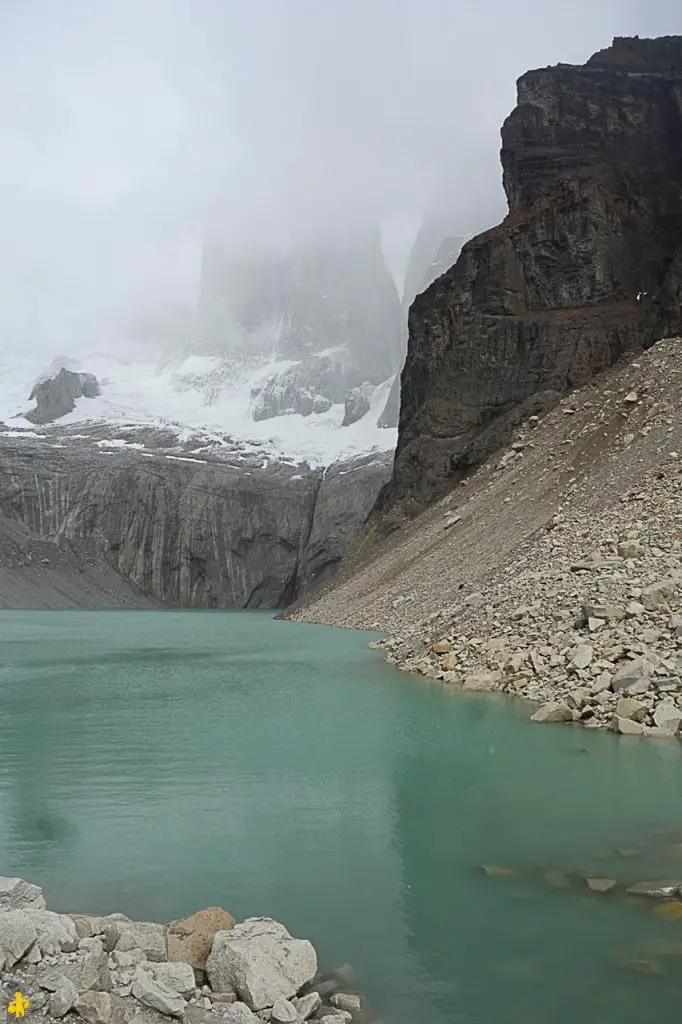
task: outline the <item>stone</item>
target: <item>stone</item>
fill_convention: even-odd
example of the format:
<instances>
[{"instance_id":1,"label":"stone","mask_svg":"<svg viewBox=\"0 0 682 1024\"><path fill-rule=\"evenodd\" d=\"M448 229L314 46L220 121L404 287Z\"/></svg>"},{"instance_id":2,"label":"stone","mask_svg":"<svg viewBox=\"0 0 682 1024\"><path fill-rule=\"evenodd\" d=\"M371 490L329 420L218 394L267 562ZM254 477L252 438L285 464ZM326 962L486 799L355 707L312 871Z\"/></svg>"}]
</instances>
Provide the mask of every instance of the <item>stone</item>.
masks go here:
<instances>
[{"instance_id":1,"label":"stone","mask_svg":"<svg viewBox=\"0 0 682 1024\"><path fill-rule=\"evenodd\" d=\"M330 1004L338 1009L349 1012L352 1016L359 1015L362 1009L361 998L356 994L338 992L331 996Z\"/></svg>"},{"instance_id":2,"label":"stone","mask_svg":"<svg viewBox=\"0 0 682 1024\"><path fill-rule=\"evenodd\" d=\"M641 542L637 540L627 540L618 544L618 555L624 559L633 559L643 557L645 553L645 549Z\"/></svg>"},{"instance_id":3,"label":"stone","mask_svg":"<svg viewBox=\"0 0 682 1024\"><path fill-rule=\"evenodd\" d=\"M364 384L352 389L345 395L344 404L344 417L341 424L342 427L354 424L369 412L371 405L371 399L375 388L370 384Z\"/></svg>"},{"instance_id":4,"label":"stone","mask_svg":"<svg viewBox=\"0 0 682 1024\"><path fill-rule=\"evenodd\" d=\"M300 1018L297 1010L291 1002L285 999L280 998L274 1003L270 1020L274 1024L300 1024Z\"/></svg>"},{"instance_id":5,"label":"stone","mask_svg":"<svg viewBox=\"0 0 682 1024\"><path fill-rule=\"evenodd\" d=\"M319 1009L322 1004L322 999L320 993L315 991L296 998L295 996L291 1001L297 1012L300 1019L304 1021L309 1019Z\"/></svg>"},{"instance_id":6,"label":"stone","mask_svg":"<svg viewBox=\"0 0 682 1024\"><path fill-rule=\"evenodd\" d=\"M77 372L61 367L55 375L38 381L30 393L29 400L36 400L36 408L25 413L25 418L36 424L50 423L74 410L77 399L82 397L93 398L100 394L99 385L95 376L89 373Z\"/></svg>"},{"instance_id":7,"label":"stone","mask_svg":"<svg viewBox=\"0 0 682 1024\"><path fill-rule=\"evenodd\" d=\"M675 581L670 579L664 579L642 589L641 600L644 608L648 610L654 610L667 604L675 593L676 587Z\"/></svg>"},{"instance_id":8,"label":"stone","mask_svg":"<svg viewBox=\"0 0 682 1024\"><path fill-rule=\"evenodd\" d=\"M682 895L682 881L678 880L660 880L656 881L644 881L636 883L628 887L626 891L632 894L645 896L655 898L670 898Z\"/></svg>"},{"instance_id":9,"label":"stone","mask_svg":"<svg viewBox=\"0 0 682 1024\"><path fill-rule=\"evenodd\" d=\"M329 1006L322 1006L317 1012L317 1018L321 1020L326 1020L331 1024L351 1024L352 1016L350 1012L342 1010Z\"/></svg>"},{"instance_id":10,"label":"stone","mask_svg":"<svg viewBox=\"0 0 682 1024\"><path fill-rule=\"evenodd\" d=\"M537 709L530 717L530 721L541 723L561 723L573 721L573 714L571 708L562 702L558 701L548 701Z\"/></svg>"},{"instance_id":11,"label":"stone","mask_svg":"<svg viewBox=\"0 0 682 1024\"><path fill-rule=\"evenodd\" d=\"M73 920L67 915L62 915L46 910L29 909L26 912L30 917L36 929L39 947L43 955L55 955L62 951L63 944L78 943L78 935Z\"/></svg>"},{"instance_id":12,"label":"stone","mask_svg":"<svg viewBox=\"0 0 682 1024\"><path fill-rule=\"evenodd\" d=\"M78 997L78 991L75 985L68 978L64 978L63 982L51 995L48 1006L50 1015L57 1018L63 1017L74 1005Z\"/></svg>"},{"instance_id":13,"label":"stone","mask_svg":"<svg viewBox=\"0 0 682 1024\"><path fill-rule=\"evenodd\" d=\"M222 1014L222 1020L228 1024L261 1024L261 1018L252 1012L248 1005L242 1002L237 1002L227 1007Z\"/></svg>"},{"instance_id":14,"label":"stone","mask_svg":"<svg viewBox=\"0 0 682 1024\"><path fill-rule=\"evenodd\" d=\"M592 646L585 644L580 644L574 649L569 666L569 670L576 671L586 669L592 662L594 652Z\"/></svg>"},{"instance_id":15,"label":"stone","mask_svg":"<svg viewBox=\"0 0 682 1024\"><path fill-rule=\"evenodd\" d=\"M154 962L161 962L167 960L167 951L165 931L162 925L154 923L125 921L114 921L106 926L104 932L104 948L110 951L116 950L123 952L139 948L143 951L147 959Z\"/></svg>"},{"instance_id":16,"label":"stone","mask_svg":"<svg viewBox=\"0 0 682 1024\"><path fill-rule=\"evenodd\" d=\"M172 989L155 981L146 974L142 967L139 967L133 983L132 994L138 1001L168 1016L181 1018L185 1011L185 999Z\"/></svg>"},{"instance_id":17,"label":"stone","mask_svg":"<svg viewBox=\"0 0 682 1024\"><path fill-rule=\"evenodd\" d=\"M618 715L613 715L611 721L611 730L623 735L644 735L644 725L626 718L619 717Z\"/></svg>"},{"instance_id":18,"label":"stone","mask_svg":"<svg viewBox=\"0 0 682 1024\"><path fill-rule=\"evenodd\" d=\"M626 607L626 614L629 618L640 617L646 610L640 602L634 601L630 601Z\"/></svg>"},{"instance_id":19,"label":"stone","mask_svg":"<svg viewBox=\"0 0 682 1024\"><path fill-rule=\"evenodd\" d=\"M216 1014L202 1006L192 1003L187 1003L185 1009L183 1020L184 1024L219 1024L221 1017L216 1016ZM167 1018L162 1018L166 1024L168 1024Z\"/></svg>"},{"instance_id":20,"label":"stone","mask_svg":"<svg viewBox=\"0 0 682 1024\"><path fill-rule=\"evenodd\" d=\"M190 964L177 961L172 962L158 963L147 962L138 966L138 972L143 971L155 981L181 995L186 999L190 999L195 993L195 981L194 970Z\"/></svg>"},{"instance_id":21,"label":"stone","mask_svg":"<svg viewBox=\"0 0 682 1024\"><path fill-rule=\"evenodd\" d=\"M640 657L634 659L623 664L616 672L611 681L611 686L614 692L624 691L629 693L633 692L631 687L644 685L648 689L651 673L651 668L650 664Z\"/></svg>"},{"instance_id":22,"label":"stone","mask_svg":"<svg viewBox=\"0 0 682 1024\"><path fill-rule=\"evenodd\" d=\"M166 929L168 961L180 961L188 963L197 971L204 970L207 958L210 953L215 934L219 931L226 931L232 929L236 923L235 918L225 910L219 907L209 907L198 911L189 917L171 922Z\"/></svg>"},{"instance_id":23,"label":"stone","mask_svg":"<svg viewBox=\"0 0 682 1024\"><path fill-rule=\"evenodd\" d=\"M653 720L656 726L674 733L679 731L682 720L682 710L672 702L665 701L659 704L654 711L653 716Z\"/></svg>"},{"instance_id":24,"label":"stone","mask_svg":"<svg viewBox=\"0 0 682 1024\"><path fill-rule=\"evenodd\" d=\"M206 986L214 1003L221 1003L230 1004L239 1000L237 994L234 990L218 991L212 991Z\"/></svg>"},{"instance_id":25,"label":"stone","mask_svg":"<svg viewBox=\"0 0 682 1024\"><path fill-rule=\"evenodd\" d=\"M496 689L499 683L500 677L499 673L495 672L481 671L465 677L463 684L463 689L468 691L479 692L488 692Z\"/></svg>"},{"instance_id":26,"label":"stone","mask_svg":"<svg viewBox=\"0 0 682 1024\"><path fill-rule=\"evenodd\" d=\"M619 698L615 708L615 715L625 719L629 719L635 722L643 722L647 715L648 711L647 706L631 697Z\"/></svg>"},{"instance_id":27,"label":"stone","mask_svg":"<svg viewBox=\"0 0 682 1024\"><path fill-rule=\"evenodd\" d=\"M95 937L103 932L108 922L107 918L99 916L83 915L79 914L75 915L70 915L74 925L79 939Z\"/></svg>"},{"instance_id":28,"label":"stone","mask_svg":"<svg viewBox=\"0 0 682 1024\"><path fill-rule=\"evenodd\" d=\"M15 910L24 910L29 909L42 910L46 909L46 902L44 898L42 888L17 877L0 876L0 913Z\"/></svg>"},{"instance_id":29,"label":"stone","mask_svg":"<svg viewBox=\"0 0 682 1024\"><path fill-rule=\"evenodd\" d=\"M616 880L608 878L594 877L586 877L586 883L591 891L596 892L608 892L616 886L617 884Z\"/></svg>"},{"instance_id":30,"label":"stone","mask_svg":"<svg viewBox=\"0 0 682 1024\"><path fill-rule=\"evenodd\" d=\"M103 948L102 943L97 941L88 951L84 960L78 983L78 987L81 992L90 990L111 991L111 979L107 955Z\"/></svg>"},{"instance_id":31,"label":"stone","mask_svg":"<svg viewBox=\"0 0 682 1024\"><path fill-rule=\"evenodd\" d=\"M431 645L431 652L439 655L443 655L448 654L451 650L451 644L446 641L440 641Z\"/></svg>"},{"instance_id":32,"label":"stone","mask_svg":"<svg viewBox=\"0 0 682 1024\"><path fill-rule=\"evenodd\" d=\"M626 613L624 605L612 603L594 603L584 602L582 609L583 615L585 619L593 618L605 620L608 622L625 618Z\"/></svg>"},{"instance_id":33,"label":"stone","mask_svg":"<svg viewBox=\"0 0 682 1024\"><path fill-rule=\"evenodd\" d=\"M81 993L73 1006L79 1016L89 1024L125 1024L126 1016L126 1005L122 998L108 992L92 991Z\"/></svg>"},{"instance_id":34,"label":"stone","mask_svg":"<svg viewBox=\"0 0 682 1024\"><path fill-rule=\"evenodd\" d=\"M0 953L4 954L6 969L14 966L25 954L37 939L37 930L29 914L23 910L11 910L0 915Z\"/></svg>"},{"instance_id":35,"label":"stone","mask_svg":"<svg viewBox=\"0 0 682 1024\"><path fill-rule=\"evenodd\" d=\"M282 924L267 918L249 918L229 931L220 931L215 935L211 953L206 962L206 971L212 988L217 990L234 989L243 1001L252 1009L257 1010L272 1006L278 998L288 999L296 994L302 986L313 980L317 971L317 957L311 942L293 938Z\"/></svg>"}]
</instances>

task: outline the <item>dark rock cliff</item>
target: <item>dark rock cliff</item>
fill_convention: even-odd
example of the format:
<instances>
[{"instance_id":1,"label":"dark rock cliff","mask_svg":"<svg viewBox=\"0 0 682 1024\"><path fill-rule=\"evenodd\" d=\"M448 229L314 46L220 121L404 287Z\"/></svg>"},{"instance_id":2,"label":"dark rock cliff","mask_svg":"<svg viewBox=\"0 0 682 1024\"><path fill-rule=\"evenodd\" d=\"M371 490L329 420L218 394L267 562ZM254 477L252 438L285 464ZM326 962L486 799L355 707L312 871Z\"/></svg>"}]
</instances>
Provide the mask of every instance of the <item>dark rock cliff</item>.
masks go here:
<instances>
[{"instance_id":1,"label":"dark rock cliff","mask_svg":"<svg viewBox=\"0 0 682 1024\"><path fill-rule=\"evenodd\" d=\"M501 444L521 417L538 412L627 353L641 351L660 337L682 331L682 36L657 39L619 39L581 66L561 65L529 72L518 80L518 105L503 125L501 159L509 212L501 224L466 243L455 265L417 298L410 309L408 353L401 380L399 437L393 476L377 502L379 517L387 526L436 499Z\"/></svg>"},{"instance_id":2,"label":"dark rock cliff","mask_svg":"<svg viewBox=\"0 0 682 1024\"><path fill-rule=\"evenodd\" d=\"M53 422L74 410L76 400L81 397L94 398L100 394L98 381L93 374L78 372L62 367L52 376L39 380L32 390L28 400L36 400L36 408L25 413L25 418L37 424L43 424Z\"/></svg>"},{"instance_id":3,"label":"dark rock cliff","mask_svg":"<svg viewBox=\"0 0 682 1024\"><path fill-rule=\"evenodd\" d=\"M327 574L340 560L348 536L358 532L391 468L388 456L350 461L324 471L278 464L234 467L216 458L203 461L165 453L144 457L134 451L102 452L82 443L55 449L50 443L11 439L0 442L0 541L3 526L11 527L14 547L0 550L0 605L9 603L4 599L28 558L15 553L23 545L28 553L37 542L50 541L75 557L80 550L133 585L136 593L172 606L222 608L276 608L290 602L319 577ZM29 594L24 603L34 603Z\"/></svg>"}]
</instances>

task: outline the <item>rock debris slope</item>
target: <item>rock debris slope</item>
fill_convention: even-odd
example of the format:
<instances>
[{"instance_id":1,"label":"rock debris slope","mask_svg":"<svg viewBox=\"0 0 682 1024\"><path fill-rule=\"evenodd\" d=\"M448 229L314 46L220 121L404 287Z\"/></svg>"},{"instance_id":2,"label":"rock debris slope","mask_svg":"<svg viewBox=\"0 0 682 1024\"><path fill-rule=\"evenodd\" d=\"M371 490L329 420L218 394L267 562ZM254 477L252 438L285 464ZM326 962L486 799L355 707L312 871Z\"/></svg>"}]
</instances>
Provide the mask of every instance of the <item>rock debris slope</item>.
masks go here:
<instances>
[{"instance_id":1,"label":"rock debris slope","mask_svg":"<svg viewBox=\"0 0 682 1024\"><path fill-rule=\"evenodd\" d=\"M583 384L627 353L638 354L658 338L682 332L682 36L655 39L616 39L611 47L594 55L584 66L560 65L528 72L518 80L518 104L502 127L501 167L510 212L502 223L466 243L455 265L417 297L410 310L408 353L402 376L399 434L393 479L380 498L378 518L388 525L440 498L456 479L484 461L510 437L520 419L551 407L563 393Z\"/></svg>"},{"instance_id":2,"label":"rock debris slope","mask_svg":"<svg viewBox=\"0 0 682 1024\"><path fill-rule=\"evenodd\" d=\"M589 726L609 726L620 732L666 736L678 734L682 716L682 426L678 413L682 400L682 338L663 339L630 364L624 361L566 397L545 416L528 416L518 424L510 444L409 525L373 547L356 551L334 583L291 611L292 618L387 631L383 645L390 661L450 685L472 690L494 690L543 702L537 721L580 721Z\"/></svg>"}]
</instances>

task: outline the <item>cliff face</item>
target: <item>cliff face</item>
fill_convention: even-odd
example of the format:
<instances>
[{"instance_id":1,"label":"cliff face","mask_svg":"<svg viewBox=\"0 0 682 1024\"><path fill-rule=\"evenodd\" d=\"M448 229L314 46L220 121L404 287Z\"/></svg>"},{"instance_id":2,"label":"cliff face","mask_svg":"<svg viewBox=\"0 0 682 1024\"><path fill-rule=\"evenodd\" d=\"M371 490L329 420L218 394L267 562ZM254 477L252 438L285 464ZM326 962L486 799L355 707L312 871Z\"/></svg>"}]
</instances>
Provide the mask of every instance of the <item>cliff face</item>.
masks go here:
<instances>
[{"instance_id":1,"label":"cliff face","mask_svg":"<svg viewBox=\"0 0 682 1024\"><path fill-rule=\"evenodd\" d=\"M655 40L619 39L581 66L563 65L529 72L518 81L518 105L503 125L501 159L509 212L503 223L466 243L455 265L417 298L410 309L408 353L401 380L399 437L393 479L379 497L379 512L411 513L434 500L505 441L518 420L553 403L559 394L582 383L626 354L643 350L660 337L682 331L682 36Z\"/></svg>"},{"instance_id":2,"label":"cliff face","mask_svg":"<svg viewBox=\"0 0 682 1024\"><path fill-rule=\"evenodd\" d=\"M55 450L51 445L3 440L0 450L0 527L7 523L27 545L46 540L75 550L83 545L143 595L173 606L220 608L277 608L298 597L304 588L339 562L347 537L360 528L390 470L386 456L373 462L350 462L324 472L281 465L232 467L216 459L206 461L163 454L143 458L136 452L98 452L86 447ZM13 571L0 552L0 579ZM339 505L338 480L345 480L346 500Z\"/></svg>"}]
</instances>

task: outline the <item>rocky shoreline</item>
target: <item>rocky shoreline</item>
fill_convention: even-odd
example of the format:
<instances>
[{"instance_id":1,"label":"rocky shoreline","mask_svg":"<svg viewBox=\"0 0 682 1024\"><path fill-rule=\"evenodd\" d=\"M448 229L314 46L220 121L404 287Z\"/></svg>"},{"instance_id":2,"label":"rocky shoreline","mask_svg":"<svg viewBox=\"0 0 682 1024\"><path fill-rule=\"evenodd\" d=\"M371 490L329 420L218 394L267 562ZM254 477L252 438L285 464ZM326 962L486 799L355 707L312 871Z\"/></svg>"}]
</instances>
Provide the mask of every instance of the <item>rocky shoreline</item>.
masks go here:
<instances>
[{"instance_id":1,"label":"rocky shoreline","mask_svg":"<svg viewBox=\"0 0 682 1024\"><path fill-rule=\"evenodd\" d=\"M100 916L49 912L41 887L18 878L0 877L0 1000L6 1009L19 991L29 1002L29 1012L50 1020L84 1021L89 1024L168 1024L172 1019L187 1024L297 1024L309 1020L327 1020L329 1024L368 1024L372 1019L364 997L347 987L353 972L348 965L326 974L319 971L317 953L309 940L293 938L281 923L258 916L238 923L225 909L208 907L185 919L167 924L134 921L119 913Z\"/></svg>"}]
</instances>

